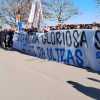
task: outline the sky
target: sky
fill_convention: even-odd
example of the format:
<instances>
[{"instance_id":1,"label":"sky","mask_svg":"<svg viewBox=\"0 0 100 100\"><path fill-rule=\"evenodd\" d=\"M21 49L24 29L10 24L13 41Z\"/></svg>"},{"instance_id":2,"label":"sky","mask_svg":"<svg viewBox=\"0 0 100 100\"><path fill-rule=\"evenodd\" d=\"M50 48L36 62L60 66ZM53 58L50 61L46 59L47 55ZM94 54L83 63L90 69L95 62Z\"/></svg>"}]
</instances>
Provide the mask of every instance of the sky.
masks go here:
<instances>
[{"instance_id":1,"label":"sky","mask_svg":"<svg viewBox=\"0 0 100 100\"><path fill-rule=\"evenodd\" d=\"M75 8L76 6L79 10L79 14L71 17L68 21L64 22L67 23L73 24L84 23L92 23L98 21L100 22L98 17L97 19L96 9L96 6L95 1L97 0L72 0L74 5L75 5Z\"/></svg>"},{"instance_id":2,"label":"sky","mask_svg":"<svg viewBox=\"0 0 100 100\"><path fill-rule=\"evenodd\" d=\"M95 0L72 0L74 4L79 10L80 13L79 14L72 17L67 21L64 23L90 23L94 22L99 21L99 18L97 18L96 9ZM0 0L1 1L3 0Z\"/></svg>"},{"instance_id":3,"label":"sky","mask_svg":"<svg viewBox=\"0 0 100 100\"><path fill-rule=\"evenodd\" d=\"M96 9L95 2L95 0L72 0L76 6L77 7L83 12L86 13L94 13Z\"/></svg>"},{"instance_id":4,"label":"sky","mask_svg":"<svg viewBox=\"0 0 100 100\"><path fill-rule=\"evenodd\" d=\"M74 2L75 6L79 8L79 13L80 11L79 15L75 16L73 16L70 20L69 18L69 22L77 23L81 22L84 23L88 23L95 22L97 20L96 15L97 17L96 10L95 0L71 0Z\"/></svg>"}]
</instances>

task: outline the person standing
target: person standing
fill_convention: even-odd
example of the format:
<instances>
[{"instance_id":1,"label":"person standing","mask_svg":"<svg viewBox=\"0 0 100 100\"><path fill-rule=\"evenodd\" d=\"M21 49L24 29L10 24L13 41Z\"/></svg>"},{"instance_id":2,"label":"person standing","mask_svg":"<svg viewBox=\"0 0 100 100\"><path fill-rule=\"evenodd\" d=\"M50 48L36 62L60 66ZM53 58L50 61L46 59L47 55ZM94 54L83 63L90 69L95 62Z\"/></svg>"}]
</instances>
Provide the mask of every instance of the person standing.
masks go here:
<instances>
[{"instance_id":1,"label":"person standing","mask_svg":"<svg viewBox=\"0 0 100 100\"><path fill-rule=\"evenodd\" d=\"M13 46L13 39L14 31L13 30L9 30L8 35L9 36L8 41L8 48L12 48Z\"/></svg>"}]
</instances>

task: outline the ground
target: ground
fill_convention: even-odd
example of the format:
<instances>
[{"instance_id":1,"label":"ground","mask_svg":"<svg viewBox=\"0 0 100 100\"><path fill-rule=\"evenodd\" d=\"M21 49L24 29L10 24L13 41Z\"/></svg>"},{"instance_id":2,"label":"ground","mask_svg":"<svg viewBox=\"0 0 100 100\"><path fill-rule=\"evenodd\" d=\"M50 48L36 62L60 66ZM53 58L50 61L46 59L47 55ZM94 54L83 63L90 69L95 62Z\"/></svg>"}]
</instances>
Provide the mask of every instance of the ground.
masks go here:
<instances>
[{"instance_id":1,"label":"ground","mask_svg":"<svg viewBox=\"0 0 100 100\"><path fill-rule=\"evenodd\" d=\"M0 100L94 100L92 99L100 100L100 74L87 71L87 70L75 67L62 64L45 60L43 60L26 55L20 53L16 51L6 51L2 49L0 49Z\"/></svg>"}]
</instances>

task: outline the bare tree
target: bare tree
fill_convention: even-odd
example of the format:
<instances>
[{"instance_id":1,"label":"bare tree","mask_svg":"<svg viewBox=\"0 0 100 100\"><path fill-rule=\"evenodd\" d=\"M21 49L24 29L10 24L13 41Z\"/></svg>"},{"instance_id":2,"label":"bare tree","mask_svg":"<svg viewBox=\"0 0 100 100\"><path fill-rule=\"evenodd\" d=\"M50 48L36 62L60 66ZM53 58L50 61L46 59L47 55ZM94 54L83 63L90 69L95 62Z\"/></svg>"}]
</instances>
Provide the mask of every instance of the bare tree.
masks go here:
<instances>
[{"instance_id":1,"label":"bare tree","mask_svg":"<svg viewBox=\"0 0 100 100\"><path fill-rule=\"evenodd\" d=\"M96 5L99 6L100 6L100 0L94 0L96 1Z\"/></svg>"},{"instance_id":2,"label":"bare tree","mask_svg":"<svg viewBox=\"0 0 100 100\"><path fill-rule=\"evenodd\" d=\"M100 19L100 0L95 0L96 8L96 18L99 19Z\"/></svg>"},{"instance_id":3,"label":"bare tree","mask_svg":"<svg viewBox=\"0 0 100 100\"><path fill-rule=\"evenodd\" d=\"M6 24L9 24L11 26L16 26L16 15L19 14L20 14L22 22L24 20L25 22L26 18L27 16L28 18L28 14L31 6L31 0L5 0L1 3L3 3L3 7L1 4L0 11L1 13L4 18Z\"/></svg>"},{"instance_id":4,"label":"bare tree","mask_svg":"<svg viewBox=\"0 0 100 100\"><path fill-rule=\"evenodd\" d=\"M68 19L73 16L73 15L78 14L78 10L76 8L70 0L40 0L42 1L43 13L44 17L47 18L54 18L59 22L64 21ZM21 18L21 21L26 21L28 18L30 12L32 1L33 0L5 0L1 3L3 3L0 7L0 12L4 18L5 19L5 23L9 24L11 26L15 26L16 24L16 15L19 14L20 14Z\"/></svg>"},{"instance_id":5,"label":"bare tree","mask_svg":"<svg viewBox=\"0 0 100 100\"><path fill-rule=\"evenodd\" d=\"M95 0L96 8L100 13L100 0Z\"/></svg>"},{"instance_id":6,"label":"bare tree","mask_svg":"<svg viewBox=\"0 0 100 100\"><path fill-rule=\"evenodd\" d=\"M100 0L95 0L96 7L99 12L100 12Z\"/></svg>"},{"instance_id":7,"label":"bare tree","mask_svg":"<svg viewBox=\"0 0 100 100\"><path fill-rule=\"evenodd\" d=\"M44 17L49 18L54 18L59 22L61 22L67 20L74 15L78 14L78 9L74 6L73 2L72 2L69 0L42 0L43 8Z\"/></svg>"}]
</instances>

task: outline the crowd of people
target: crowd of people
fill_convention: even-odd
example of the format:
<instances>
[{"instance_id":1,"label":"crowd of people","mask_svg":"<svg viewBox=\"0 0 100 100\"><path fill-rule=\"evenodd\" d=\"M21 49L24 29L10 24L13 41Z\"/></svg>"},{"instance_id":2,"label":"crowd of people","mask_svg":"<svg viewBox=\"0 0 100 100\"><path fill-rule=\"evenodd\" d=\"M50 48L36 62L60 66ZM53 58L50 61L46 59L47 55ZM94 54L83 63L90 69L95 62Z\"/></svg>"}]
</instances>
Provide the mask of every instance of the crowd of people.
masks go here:
<instances>
[{"instance_id":1,"label":"crowd of people","mask_svg":"<svg viewBox=\"0 0 100 100\"><path fill-rule=\"evenodd\" d=\"M63 24L58 24L58 25L54 27L50 27L52 30L52 28L56 30L63 29L92 29L98 27L96 28L100 28L100 24L94 23L92 24L65 24L61 25Z\"/></svg>"},{"instance_id":2,"label":"crowd of people","mask_svg":"<svg viewBox=\"0 0 100 100\"><path fill-rule=\"evenodd\" d=\"M49 26L46 28L44 28L44 32L48 32L50 30L62 30L75 29L100 29L100 24L98 23L94 23L92 24L62 24L64 25L60 24L59 24L55 26Z\"/></svg>"},{"instance_id":3,"label":"crowd of people","mask_svg":"<svg viewBox=\"0 0 100 100\"><path fill-rule=\"evenodd\" d=\"M7 49L8 49L12 48L13 44L13 39L14 31L10 29L8 30L5 29L5 30L0 31L0 47Z\"/></svg>"},{"instance_id":4,"label":"crowd of people","mask_svg":"<svg viewBox=\"0 0 100 100\"><path fill-rule=\"evenodd\" d=\"M91 24L58 24L55 26L43 26L45 27L40 30L35 27L33 27L25 29L23 30L29 34L31 34L33 32L44 32L45 33L50 31L51 30L62 30L75 29L100 29L100 24L98 23L95 23Z\"/></svg>"},{"instance_id":5,"label":"crowd of people","mask_svg":"<svg viewBox=\"0 0 100 100\"><path fill-rule=\"evenodd\" d=\"M24 29L24 31L28 33L29 34L33 33L34 32L44 32L45 33L50 31L51 30L62 30L75 29L100 29L100 24L98 23L95 23L91 24L58 24L55 26L43 26L45 27L40 30L38 28L31 26L33 27Z\"/></svg>"},{"instance_id":6,"label":"crowd of people","mask_svg":"<svg viewBox=\"0 0 100 100\"><path fill-rule=\"evenodd\" d=\"M51 30L61 30L76 29L100 29L100 24L95 23L93 24L75 24L77 25L73 24L68 24L70 25L66 24L61 25L63 24L59 24L55 26L47 26L43 28L42 32L49 32ZM13 44L13 36L15 31L11 29L7 30L6 29L1 31L0 32L0 47L5 48L5 49L12 48ZM33 32L39 32L37 28L33 28L33 27L30 29L25 29L23 30L29 34L33 34Z\"/></svg>"}]
</instances>

